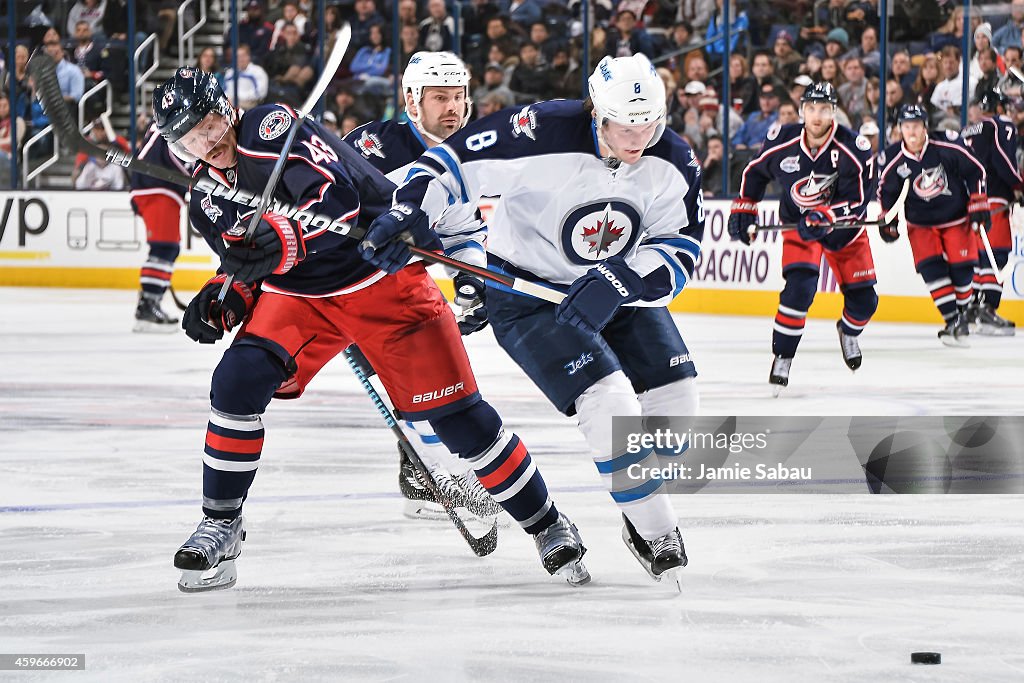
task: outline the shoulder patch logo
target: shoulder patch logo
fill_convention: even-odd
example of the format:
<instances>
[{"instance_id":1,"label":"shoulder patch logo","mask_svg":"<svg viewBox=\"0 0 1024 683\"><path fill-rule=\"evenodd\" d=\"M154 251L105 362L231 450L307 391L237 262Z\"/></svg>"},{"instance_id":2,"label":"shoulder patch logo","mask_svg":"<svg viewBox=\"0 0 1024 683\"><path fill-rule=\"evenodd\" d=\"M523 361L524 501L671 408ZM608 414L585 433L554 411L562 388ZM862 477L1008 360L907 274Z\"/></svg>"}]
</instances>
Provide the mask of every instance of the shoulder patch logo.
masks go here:
<instances>
[{"instance_id":1,"label":"shoulder patch logo","mask_svg":"<svg viewBox=\"0 0 1024 683\"><path fill-rule=\"evenodd\" d=\"M259 137L264 140L268 141L276 139L286 132L291 125L292 118L286 113L282 111L275 110L267 114L260 123L259 130Z\"/></svg>"},{"instance_id":2,"label":"shoulder patch logo","mask_svg":"<svg viewBox=\"0 0 1024 683\"><path fill-rule=\"evenodd\" d=\"M782 124L777 121L772 124L767 133L765 137L769 140L775 140L778 136L781 130Z\"/></svg>"},{"instance_id":3,"label":"shoulder patch logo","mask_svg":"<svg viewBox=\"0 0 1024 683\"><path fill-rule=\"evenodd\" d=\"M902 163L896 170L897 173L900 177L905 179L911 175L912 171L906 163Z\"/></svg>"},{"instance_id":4,"label":"shoulder patch logo","mask_svg":"<svg viewBox=\"0 0 1024 683\"><path fill-rule=\"evenodd\" d=\"M800 160L798 155L787 157L780 163L780 169L787 173L795 173L800 171Z\"/></svg>"},{"instance_id":5,"label":"shoulder patch logo","mask_svg":"<svg viewBox=\"0 0 1024 683\"><path fill-rule=\"evenodd\" d=\"M355 148L367 159L371 156L376 156L381 159L385 158L381 141L377 135L364 130L358 140L352 141Z\"/></svg>"},{"instance_id":6,"label":"shoulder patch logo","mask_svg":"<svg viewBox=\"0 0 1024 683\"><path fill-rule=\"evenodd\" d=\"M513 115L510 120L512 125L513 132L513 136L517 138L522 134L532 140L536 140L534 132L537 126L535 113L532 111L531 106L526 106L516 114Z\"/></svg>"},{"instance_id":7,"label":"shoulder patch logo","mask_svg":"<svg viewBox=\"0 0 1024 683\"><path fill-rule=\"evenodd\" d=\"M222 210L213 203L212 196L208 194L201 201L201 207L211 222L216 223L217 219L223 214Z\"/></svg>"},{"instance_id":8,"label":"shoulder patch logo","mask_svg":"<svg viewBox=\"0 0 1024 683\"><path fill-rule=\"evenodd\" d=\"M871 143L866 137L862 135L858 135L855 142L856 147L862 151L869 151L871 148Z\"/></svg>"},{"instance_id":9,"label":"shoulder patch logo","mask_svg":"<svg viewBox=\"0 0 1024 683\"><path fill-rule=\"evenodd\" d=\"M958 140L960 136L958 131L950 130L946 130L945 132L947 140L954 142Z\"/></svg>"}]
</instances>

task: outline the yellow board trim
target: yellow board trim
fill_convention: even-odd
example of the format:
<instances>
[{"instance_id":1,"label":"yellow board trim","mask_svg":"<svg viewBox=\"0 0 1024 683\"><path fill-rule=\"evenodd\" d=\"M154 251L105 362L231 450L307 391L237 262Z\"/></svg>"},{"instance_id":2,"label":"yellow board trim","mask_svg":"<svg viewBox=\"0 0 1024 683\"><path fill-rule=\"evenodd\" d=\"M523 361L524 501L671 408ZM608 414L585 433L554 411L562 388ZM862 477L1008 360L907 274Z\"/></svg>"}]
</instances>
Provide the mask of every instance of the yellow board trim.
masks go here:
<instances>
[{"instance_id":1,"label":"yellow board trim","mask_svg":"<svg viewBox=\"0 0 1024 683\"><path fill-rule=\"evenodd\" d=\"M51 253L47 251L0 251L0 260L47 260L51 258Z\"/></svg>"}]
</instances>

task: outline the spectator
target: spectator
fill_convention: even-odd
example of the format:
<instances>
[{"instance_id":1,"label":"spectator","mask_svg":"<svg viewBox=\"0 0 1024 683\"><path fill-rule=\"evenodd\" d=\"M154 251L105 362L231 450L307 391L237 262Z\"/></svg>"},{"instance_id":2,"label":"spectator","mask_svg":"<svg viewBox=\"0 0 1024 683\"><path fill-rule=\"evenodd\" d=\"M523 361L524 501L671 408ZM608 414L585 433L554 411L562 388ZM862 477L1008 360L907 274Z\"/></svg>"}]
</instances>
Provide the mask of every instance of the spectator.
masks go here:
<instances>
[{"instance_id":1,"label":"spectator","mask_svg":"<svg viewBox=\"0 0 1024 683\"><path fill-rule=\"evenodd\" d=\"M878 0L853 0L845 6L842 24L849 32L853 39L859 41L863 32L868 26L879 26L879 18L875 6Z\"/></svg>"},{"instance_id":2,"label":"spectator","mask_svg":"<svg viewBox=\"0 0 1024 683\"><path fill-rule=\"evenodd\" d=\"M770 81L761 84L758 91L759 111L752 113L737 132L732 141L733 148L737 150L755 150L759 148L763 142L770 127L778 119L779 95L774 86Z\"/></svg>"},{"instance_id":3,"label":"spectator","mask_svg":"<svg viewBox=\"0 0 1024 683\"><path fill-rule=\"evenodd\" d=\"M686 62L689 58L701 56L700 50L694 47L699 42L691 25L685 21L675 23L670 32L667 43L663 51L664 54L678 53L668 59L666 66L680 76L685 73Z\"/></svg>"},{"instance_id":4,"label":"spectator","mask_svg":"<svg viewBox=\"0 0 1024 683\"><path fill-rule=\"evenodd\" d=\"M774 72L774 66L770 54L766 51L759 51L754 54L752 70L755 82L751 100L745 101L742 115L747 116L761 110L759 96L752 96L760 91L762 87L768 84L773 85L773 90L780 92L785 91L785 86L782 81L777 78Z\"/></svg>"},{"instance_id":5,"label":"spectator","mask_svg":"<svg viewBox=\"0 0 1024 683\"><path fill-rule=\"evenodd\" d=\"M349 113L342 117L339 133L339 137L343 137L366 121L353 113Z\"/></svg>"},{"instance_id":6,"label":"spectator","mask_svg":"<svg viewBox=\"0 0 1024 683\"><path fill-rule=\"evenodd\" d=\"M688 83L683 87L675 88L674 97L667 98L667 127L681 135L685 135L687 124L694 128L697 123L697 110L699 98L703 96L707 89L702 82L693 81Z\"/></svg>"},{"instance_id":7,"label":"spectator","mask_svg":"<svg viewBox=\"0 0 1024 683\"><path fill-rule=\"evenodd\" d=\"M677 22L685 22L689 27L690 33L704 34L716 10L715 0L679 0L678 7Z\"/></svg>"},{"instance_id":8,"label":"spectator","mask_svg":"<svg viewBox=\"0 0 1024 683\"><path fill-rule=\"evenodd\" d=\"M633 12L627 9L618 12L615 19L614 27L609 29L607 33L605 48L605 54L612 57L627 57L641 52L651 60L655 57L653 43L649 35L641 28L637 28L637 17Z\"/></svg>"},{"instance_id":9,"label":"spectator","mask_svg":"<svg viewBox=\"0 0 1024 683\"><path fill-rule=\"evenodd\" d=\"M969 75L971 82L978 82L983 76L984 70L980 64L980 57L982 53L992 47L992 34L991 25L987 23L981 23L974 32L974 46L973 55L970 65ZM1005 71L1005 66L1000 63L998 52L993 60L996 67L1001 71Z\"/></svg>"},{"instance_id":10,"label":"spectator","mask_svg":"<svg viewBox=\"0 0 1024 683\"><path fill-rule=\"evenodd\" d=\"M296 107L304 100L308 84L314 75L311 65L310 48L301 42L298 28L293 24L286 24L282 30L280 43L268 58L267 73L271 80L269 96Z\"/></svg>"},{"instance_id":11,"label":"spectator","mask_svg":"<svg viewBox=\"0 0 1024 683\"><path fill-rule=\"evenodd\" d=\"M842 27L833 28L827 35L825 47L825 56L838 59L849 50L849 33Z\"/></svg>"},{"instance_id":12,"label":"spectator","mask_svg":"<svg viewBox=\"0 0 1024 683\"><path fill-rule=\"evenodd\" d=\"M75 46L73 54L75 63L81 70L85 78L90 81L90 87L104 78L102 59L103 48L93 40L91 24L87 21L81 20L74 25Z\"/></svg>"},{"instance_id":13,"label":"spectator","mask_svg":"<svg viewBox=\"0 0 1024 683\"><path fill-rule=\"evenodd\" d=\"M24 142L26 128L24 120L19 116L12 117L10 102L5 91L0 94L0 186L10 186L11 131L13 118L18 147Z\"/></svg>"},{"instance_id":14,"label":"spectator","mask_svg":"<svg viewBox=\"0 0 1024 683\"><path fill-rule=\"evenodd\" d=\"M274 34L274 25L264 19L263 8L259 0L250 0L245 6L245 12L239 24L239 43L249 46L251 58L260 63L266 58L270 51L271 40Z\"/></svg>"},{"instance_id":15,"label":"spectator","mask_svg":"<svg viewBox=\"0 0 1024 683\"><path fill-rule=\"evenodd\" d=\"M102 35L102 22L105 6L105 0L77 0L71 7L68 13L66 25L67 31L67 35L75 35L75 28L79 21L86 21L89 25L90 31L93 35L98 33Z\"/></svg>"},{"instance_id":16,"label":"spectator","mask_svg":"<svg viewBox=\"0 0 1024 683\"><path fill-rule=\"evenodd\" d=\"M876 119L878 115L881 100L880 91L880 79L876 76L867 77L864 98L864 105L860 113L860 118ZM851 113L851 118L854 118Z\"/></svg>"},{"instance_id":17,"label":"spectator","mask_svg":"<svg viewBox=\"0 0 1024 683\"><path fill-rule=\"evenodd\" d=\"M177 43L172 44L172 40L175 36L177 29L177 18L178 0L157 0L159 1L146 3L147 17L146 23L152 26L158 35L157 41L160 47L161 54L176 55L178 51Z\"/></svg>"},{"instance_id":18,"label":"spectator","mask_svg":"<svg viewBox=\"0 0 1024 683\"><path fill-rule=\"evenodd\" d=\"M925 56L924 61L918 70L918 74L912 87L912 98L923 105L931 112L934 108L931 102L932 96L938 84L940 76L939 61L935 55L930 54Z\"/></svg>"},{"instance_id":19,"label":"spectator","mask_svg":"<svg viewBox=\"0 0 1024 683\"><path fill-rule=\"evenodd\" d=\"M212 46L207 46L202 49L197 58L196 66L199 70L214 75L216 79L223 89L225 84L225 79L224 75L221 71L217 56L217 52Z\"/></svg>"},{"instance_id":20,"label":"spectator","mask_svg":"<svg viewBox=\"0 0 1024 683\"><path fill-rule=\"evenodd\" d=\"M867 75L873 76L878 74L880 63L880 55L878 42L877 29L871 26L866 26L862 32L860 38L860 44L845 54L842 59L846 60L855 57L859 59L864 70Z\"/></svg>"},{"instance_id":21,"label":"spectator","mask_svg":"<svg viewBox=\"0 0 1024 683\"><path fill-rule=\"evenodd\" d=\"M778 124L783 125L793 124L799 122L799 115L796 104L792 101L787 101L780 104L778 110Z\"/></svg>"},{"instance_id":22,"label":"spectator","mask_svg":"<svg viewBox=\"0 0 1024 683\"><path fill-rule=\"evenodd\" d=\"M481 102L484 98L493 93L498 93L509 103L505 106L510 106L515 100L515 95L504 83L505 73L501 64L490 62L485 68L483 74L483 82L473 91L472 98L474 102Z\"/></svg>"},{"instance_id":23,"label":"spectator","mask_svg":"<svg viewBox=\"0 0 1024 683\"><path fill-rule=\"evenodd\" d=\"M724 54L735 52L739 40L748 29L750 24L746 11L737 11L735 0L730 0L730 8L729 13L731 20L731 26L730 43L726 51L724 43L724 27L720 25L722 14L723 0L715 0L716 8L708 25L705 35L706 41L713 41L704 49L713 63L718 64L722 63Z\"/></svg>"},{"instance_id":24,"label":"spectator","mask_svg":"<svg viewBox=\"0 0 1024 683\"><path fill-rule=\"evenodd\" d=\"M514 101L499 90L495 90L486 94L479 100L473 99L476 106L478 119L484 117L511 106Z\"/></svg>"},{"instance_id":25,"label":"spectator","mask_svg":"<svg viewBox=\"0 0 1024 683\"><path fill-rule=\"evenodd\" d=\"M804 64L801 66L801 74L809 77L812 82L819 80L819 76L823 57L823 52L813 52L806 57Z\"/></svg>"},{"instance_id":26,"label":"spectator","mask_svg":"<svg viewBox=\"0 0 1024 683\"><path fill-rule=\"evenodd\" d=\"M539 0L511 0L508 6L508 13L511 20L525 29L527 27L543 18L543 10Z\"/></svg>"},{"instance_id":27,"label":"spectator","mask_svg":"<svg viewBox=\"0 0 1024 683\"><path fill-rule=\"evenodd\" d=\"M893 119L901 106L905 104L914 103L910 95L910 91L904 89L896 78L889 78L886 83L886 91L885 100L887 107L887 119Z\"/></svg>"},{"instance_id":28,"label":"spectator","mask_svg":"<svg viewBox=\"0 0 1024 683\"><path fill-rule=\"evenodd\" d=\"M524 102L547 98L549 87L549 81L547 69L540 66L539 61L539 49L535 44L527 42L522 45L519 52L520 61L513 71L509 84L510 89L514 92L519 100Z\"/></svg>"},{"instance_id":29,"label":"spectator","mask_svg":"<svg viewBox=\"0 0 1024 683\"><path fill-rule=\"evenodd\" d=\"M371 25L369 33L370 44L359 49L352 61L350 68L354 76L361 83L360 94L372 96L378 98L386 98L390 93L392 81L389 75L391 52L391 48L384 44L383 24Z\"/></svg>"},{"instance_id":30,"label":"spectator","mask_svg":"<svg viewBox=\"0 0 1024 683\"><path fill-rule=\"evenodd\" d=\"M84 187L80 187L78 182L85 170L94 159L82 151L76 155L71 177L73 185L79 189L125 189L125 179L120 167L114 167L120 172L120 182L112 169L108 169L105 165L92 170L93 178L88 179ZM115 136L115 140L110 140L102 120L97 118L93 122L87 134L88 139L96 145L103 148L115 146L125 152L130 152L130 144L127 139L122 136ZM103 186L109 180L115 187ZM94 184L101 185L94 188Z\"/></svg>"},{"instance_id":31,"label":"spectator","mask_svg":"<svg viewBox=\"0 0 1024 683\"><path fill-rule=\"evenodd\" d=\"M873 154L877 154L879 150L879 129L876 123L870 119L862 123L858 130L859 134L867 139L871 146L871 150Z\"/></svg>"},{"instance_id":32,"label":"spectator","mask_svg":"<svg viewBox=\"0 0 1024 683\"><path fill-rule=\"evenodd\" d=\"M734 53L730 58L729 66L730 94L733 109L743 110L745 103L754 99L757 86L757 82L750 74L746 58L741 53Z\"/></svg>"},{"instance_id":33,"label":"spectator","mask_svg":"<svg viewBox=\"0 0 1024 683\"><path fill-rule=\"evenodd\" d=\"M329 110L324 112L322 122L325 128L339 137L341 137L339 128L337 118L333 112Z\"/></svg>"},{"instance_id":34,"label":"spectator","mask_svg":"<svg viewBox=\"0 0 1024 683\"><path fill-rule=\"evenodd\" d=\"M291 0L287 0L281 7L282 17L275 22L273 34L270 43L270 51L275 50L280 40L285 26L290 23L295 25L299 33L300 37L305 34L308 17L300 11L297 2Z\"/></svg>"},{"instance_id":35,"label":"spectator","mask_svg":"<svg viewBox=\"0 0 1024 683\"><path fill-rule=\"evenodd\" d=\"M384 19L377 11L375 0L355 0L355 15L349 20L352 32L352 46L354 50L369 43L369 27L374 24L381 24L385 23ZM343 120L342 116L339 121Z\"/></svg>"},{"instance_id":36,"label":"spectator","mask_svg":"<svg viewBox=\"0 0 1024 683\"><path fill-rule=\"evenodd\" d=\"M1022 48L1013 46L1009 46L1004 50L1003 59L1006 69L1005 75L1000 79L999 88L1001 92L1011 97L1020 97L1022 83L1010 72L1012 67L1019 71L1022 67ZM1019 112L1021 108L1018 104L1017 108Z\"/></svg>"},{"instance_id":37,"label":"spectator","mask_svg":"<svg viewBox=\"0 0 1024 683\"><path fill-rule=\"evenodd\" d=\"M84 92L84 75L80 69L65 59L65 52L58 33L55 29L49 28L44 36L43 44L45 51L57 64L56 72L62 95L66 103L73 109L77 109L77 104Z\"/></svg>"},{"instance_id":38,"label":"spectator","mask_svg":"<svg viewBox=\"0 0 1024 683\"><path fill-rule=\"evenodd\" d=\"M706 153L701 163L702 167L702 174L701 187L705 197L714 197L721 194L723 183L723 165L724 147L721 136L713 135L706 140Z\"/></svg>"},{"instance_id":39,"label":"spectator","mask_svg":"<svg viewBox=\"0 0 1024 683\"><path fill-rule=\"evenodd\" d=\"M13 73L15 92L15 100L12 108L14 117L24 119L29 116L30 105L33 99L33 94L26 67L29 57L29 51L27 46L18 42L15 47L15 60ZM10 84L9 80L12 76L11 72L4 70L3 85L3 92L6 96L10 91Z\"/></svg>"},{"instance_id":40,"label":"spectator","mask_svg":"<svg viewBox=\"0 0 1024 683\"><path fill-rule=\"evenodd\" d=\"M831 83L837 90L844 82L838 61L834 58L828 57L823 60L819 74L819 80Z\"/></svg>"},{"instance_id":41,"label":"spectator","mask_svg":"<svg viewBox=\"0 0 1024 683\"><path fill-rule=\"evenodd\" d=\"M398 19L400 26L413 25L418 26L420 22L418 15L418 9L416 0L400 0L399 5L399 14Z\"/></svg>"},{"instance_id":42,"label":"spectator","mask_svg":"<svg viewBox=\"0 0 1024 683\"><path fill-rule=\"evenodd\" d=\"M703 57L697 56L687 61L686 68L685 77L687 81L696 81L706 84L709 76L707 64Z\"/></svg>"},{"instance_id":43,"label":"spectator","mask_svg":"<svg viewBox=\"0 0 1024 683\"><path fill-rule=\"evenodd\" d=\"M929 35L929 51L939 53L946 46L957 46L961 45L964 28L963 6L957 5L953 10L945 24Z\"/></svg>"},{"instance_id":44,"label":"spectator","mask_svg":"<svg viewBox=\"0 0 1024 683\"><path fill-rule=\"evenodd\" d=\"M423 49L419 42L419 29L417 24L403 24L400 30L400 37L401 49L400 64L403 73L412 56Z\"/></svg>"},{"instance_id":45,"label":"spectator","mask_svg":"<svg viewBox=\"0 0 1024 683\"><path fill-rule=\"evenodd\" d=\"M124 173L120 165L111 165L105 157L90 157L73 183L76 190L113 191L122 190L126 188Z\"/></svg>"},{"instance_id":46,"label":"spectator","mask_svg":"<svg viewBox=\"0 0 1024 683\"><path fill-rule=\"evenodd\" d=\"M801 55L793 49L794 45L794 37L787 31L783 30L778 32L775 38L773 48L774 57L773 61L774 73L782 80L789 82L798 75L803 59Z\"/></svg>"},{"instance_id":47,"label":"spectator","mask_svg":"<svg viewBox=\"0 0 1024 683\"><path fill-rule=\"evenodd\" d=\"M810 77L804 74L799 74L793 81L789 89L788 93L790 101L795 102L799 102L807 87L811 86L814 81Z\"/></svg>"},{"instance_id":48,"label":"spectator","mask_svg":"<svg viewBox=\"0 0 1024 683\"><path fill-rule=\"evenodd\" d=\"M1003 55L1007 47L1022 47L1022 31L1024 31L1024 0L1013 0L1010 4L1010 16L1007 22L996 31L992 38L992 46Z\"/></svg>"},{"instance_id":49,"label":"spectator","mask_svg":"<svg viewBox=\"0 0 1024 683\"><path fill-rule=\"evenodd\" d=\"M267 96L268 92L269 78L267 72L259 65L252 62L250 47L245 44L240 44L237 53L238 72L237 85L238 99L235 103L235 83L236 79L234 69L230 68L226 70L224 78L224 91L237 107L244 109L250 109L261 103Z\"/></svg>"},{"instance_id":50,"label":"spectator","mask_svg":"<svg viewBox=\"0 0 1024 683\"><path fill-rule=\"evenodd\" d=\"M894 52L891 57L890 74L890 78L896 78L903 90L909 90L913 83L912 63L909 52L901 49Z\"/></svg>"},{"instance_id":51,"label":"spectator","mask_svg":"<svg viewBox=\"0 0 1024 683\"><path fill-rule=\"evenodd\" d=\"M959 116L959 109L962 104L961 50L954 45L948 45L941 50L940 57L940 69L942 78L936 86L931 98L931 102L940 118L943 114L948 117Z\"/></svg>"},{"instance_id":52,"label":"spectator","mask_svg":"<svg viewBox=\"0 0 1024 683\"><path fill-rule=\"evenodd\" d=\"M453 18L448 15L444 0L428 0L428 17L419 24L420 36L420 41L425 50L433 52L453 50L455 25Z\"/></svg>"},{"instance_id":53,"label":"spectator","mask_svg":"<svg viewBox=\"0 0 1024 683\"><path fill-rule=\"evenodd\" d=\"M555 98L572 99L579 98L581 93L581 76L579 63L571 59L568 48L560 48L555 53L549 70L550 78L550 96Z\"/></svg>"},{"instance_id":54,"label":"spectator","mask_svg":"<svg viewBox=\"0 0 1024 683\"><path fill-rule=\"evenodd\" d=\"M855 56L843 62L842 67L845 82L838 88L837 92L842 107L852 119L858 119L863 111L865 106L866 75L861 60Z\"/></svg>"},{"instance_id":55,"label":"spectator","mask_svg":"<svg viewBox=\"0 0 1024 683\"><path fill-rule=\"evenodd\" d=\"M978 52L977 56L980 72L980 78L970 81L975 84L972 89L973 99L978 99L982 93L996 89L1000 81L1000 75L997 65L997 60L998 56L994 49L990 48L986 48Z\"/></svg>"},{"instance_id":56,"label":"spectator","mask_svg":"<svg viewBox=\"0 0 1024 683\"><path fill-rule=\"evenodd\" d=\"M549 65L554 61L555 52L561 49L567 49L565 42L552 37L546 23L544 22L536 22L530 26L530 41L538 45L540 49L542 62Z\"/></svg>"}]
</instances>

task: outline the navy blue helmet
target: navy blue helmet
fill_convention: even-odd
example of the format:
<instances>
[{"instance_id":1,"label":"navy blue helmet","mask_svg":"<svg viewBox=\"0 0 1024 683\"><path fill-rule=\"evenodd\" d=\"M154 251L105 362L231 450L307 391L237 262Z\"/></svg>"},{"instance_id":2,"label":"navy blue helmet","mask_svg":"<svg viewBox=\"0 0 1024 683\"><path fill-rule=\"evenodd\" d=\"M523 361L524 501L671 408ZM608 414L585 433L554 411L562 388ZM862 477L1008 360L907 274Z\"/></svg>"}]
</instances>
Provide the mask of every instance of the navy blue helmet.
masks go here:
<instances>
[{"instance_id":1,"label":"navy blue helmet","mask_svg":"<svg viewBox=\"0 0 1024 683\"><path fill-rule=\"evenodd\" d=\"M829 103L833 105L838 104L838 97L835 89L832 84L826 81L819 81L812 84L805 89L800 99L801 103L808 102L818 102Z\"/></svg>"}]
</instances>

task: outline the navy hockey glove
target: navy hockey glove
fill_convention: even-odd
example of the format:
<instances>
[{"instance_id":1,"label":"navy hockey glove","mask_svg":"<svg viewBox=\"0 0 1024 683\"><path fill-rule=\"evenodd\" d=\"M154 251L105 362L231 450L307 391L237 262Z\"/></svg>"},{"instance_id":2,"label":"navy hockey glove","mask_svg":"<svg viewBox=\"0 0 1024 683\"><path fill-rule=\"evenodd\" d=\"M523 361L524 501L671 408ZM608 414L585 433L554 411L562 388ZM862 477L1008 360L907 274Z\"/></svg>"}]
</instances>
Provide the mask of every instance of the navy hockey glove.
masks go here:
<instances>
[{"instance_id":1,"label":"navy hockey glove","mask_svg":"<svg viewBox=\"0 0 1024 683\"><path fill-rule=\"evenodd\" d=\"M738 240L746 245L750 245L752 240L751 228L756 225L758 218L757 202L748 198L739 197L732 202L728 224L728 233L733 240Z\"/></svg>"},{"instance_id":2,"label":"navy hockey glove","mask_svg":"<svg viewBox=\"0 0 1024 683\"><path fill-rule=\"evenodd\" d=\"M488 311L486 307L486 289L484 283L478 278L461 272L454 279L455 296L454 303L462 309L457 317L459 329L462 335L467 335L485 328L488 323Z\"/></svg>"},{"instance_id":3,"label":"navy hockey glove","mask_svg":"<svg viewBox=\"0 0 1024 683\"><path fill-rule=\"evenodd\" d=\"M397 204L389 211L374 219L359 247L361 256L376 267L390 274L396 273L408 263L412 255L409 249L409 244L425 249L432 250L442 249L441 242L430 226L428 217L419 207L408 204Z\"/></svg>"},{"instance_id":4,"label":"navy hockey glove","mask_svg":"<svg viewBox=\"0 0 1024 683\"><path fill-rule=\"evenodd\" d=\"M968 207L968 218L971 229L976 232L983 229L987 231L991 226L991 215L990 211L989 200L986 194L976 193L970 195Z\"/></svg>"},{"instance_id":5,"label":"navy hockey glove","mask_svg":"<svg viewBox=\"0 0 1024 683\"><path fill-rule=\"evenodd\" d=\"M252 213L240 217L234 226L224 233L223 237L226 249L222 259L222 266L224 271L245 282L254 282L273 274L284 274L304 259L306 252L303 234L299 226L283 216L270 213L263 213L249 244L244 244L244 237L250 222Z\"/></svg>"},{"instance_id":6,"label":"navy hockey glove","mask_svg":"<svg viewBox=\"0 0 1024 683\"><path fill-rule=\"evenodd\" d=\"M257 295L244 282L234 280L226 295L220 310L220 317L211 317L211 307L216 301L227 275L219 274L208 281L188 305L182 317L182 327L189 338L202 344L211 344L222 338L225 331L229 331L242 321L251 309Z\"/></svg>"},{"instance_id":7,"label":"navy hockey glove","mask_svg":"<svg viewBox=\"0 0 1024 683\"><path fill-rule=\"evenodd\" d=\"M644 289L644 284L640 275L633 270L620 257L614 257L601 263L573 282L564 300L556 307L556 321L561 324L572 325L585 332L594 335L598 334L614 316L620 306L640 299Z\"/></svg>"},{"instance_id":8,"label":"navy hockey glove","mask_svg":"<svg viewBox=\"0 0 1024 683\"><path fill-rule=\"evenodd\" d=\"M825 237L831 230L836 218L834 214L828 206L821 205L809 211L801 216L797 225L797 230L800 237L807 242L818 241Z\"/></svg>"},{"instance_id":9,"label":"navy hockey glove","mask_svg":"<svg viewBox=\"0 0 1024 683\"><path fill-rule=\"evenodd\" d=\"M882 240L886 243L892 243L898 240L900 233L898 229L898 220L894 219L892 222L879 225L879 233Z\"/></svg>"}]
</instances>

